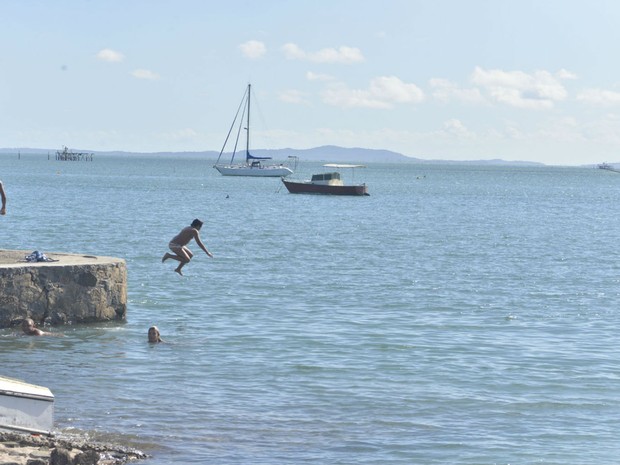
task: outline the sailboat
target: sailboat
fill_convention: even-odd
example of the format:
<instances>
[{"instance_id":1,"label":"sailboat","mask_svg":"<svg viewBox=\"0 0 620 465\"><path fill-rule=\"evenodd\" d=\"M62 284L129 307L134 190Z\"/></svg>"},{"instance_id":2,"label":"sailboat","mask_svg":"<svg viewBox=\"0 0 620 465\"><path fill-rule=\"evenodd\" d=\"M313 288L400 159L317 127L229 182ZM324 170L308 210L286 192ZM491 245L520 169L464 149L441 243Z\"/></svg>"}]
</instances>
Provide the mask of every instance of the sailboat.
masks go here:
<instances>
[{"instance_id":1,"label":"sailboat","mask_svg":"<svg viewBox=\"0 0 620 465\"><path fill-rule=\"evenodd\" d=\"M250 145L250 107L251 85L249 83L243 97L236 114L221 151L214 166L222 175L229 176L275 177L285 177L293 173L289 167L283 164L270 164L262 162L271 159L271 157L258 157L251 154L249 149ZM237 132L231 158L229 164L220 164L220 160L228 143L235 126L237 126ZM235 163L234 161L242 129L246 132L245 162L241 163ZM244 117L247 125L243 127Z\"/></svg>"}]
</instances>

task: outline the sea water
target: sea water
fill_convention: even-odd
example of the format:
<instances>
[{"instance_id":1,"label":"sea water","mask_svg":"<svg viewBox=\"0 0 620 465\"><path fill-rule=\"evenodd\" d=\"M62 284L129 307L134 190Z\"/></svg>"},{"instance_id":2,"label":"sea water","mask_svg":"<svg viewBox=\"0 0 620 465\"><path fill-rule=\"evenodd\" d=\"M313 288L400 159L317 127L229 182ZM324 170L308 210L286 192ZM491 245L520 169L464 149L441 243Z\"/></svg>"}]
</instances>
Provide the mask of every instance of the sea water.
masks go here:
<instances>
[{"instance_id":1,"label":"sea water","mask_svg":"<svg viewBox=\"0 0 620 465\"><path fill-rule=\"evenodd\" d=\"M8 195L8 214L0 218L1 248L114 256L126 259L128 274L127 322L59 327L65 338L24 337L15 329L0 330L0 374L49 387L55 395L55 423L58 431L137 447L152 456L143 464L473 464L615 464L620 456L620 268L616 246L620 229L620 174L589 168L411 164L372 164L354 173L355 181L368 183L370 197L291 196L276 179L222 177L201 157L95 156L92 162L61 162L43 155L0 156L0 176ZM176 262L160 263L170 238L197 217L206 221L200 235L216 258L210 259L192 242L195 257L180 276L173 272ZM166 344L148 345L146 332L152 323L159 327ZM301 163L300 176L322 171L320 164Z\"/></svg>"}]
</instances>

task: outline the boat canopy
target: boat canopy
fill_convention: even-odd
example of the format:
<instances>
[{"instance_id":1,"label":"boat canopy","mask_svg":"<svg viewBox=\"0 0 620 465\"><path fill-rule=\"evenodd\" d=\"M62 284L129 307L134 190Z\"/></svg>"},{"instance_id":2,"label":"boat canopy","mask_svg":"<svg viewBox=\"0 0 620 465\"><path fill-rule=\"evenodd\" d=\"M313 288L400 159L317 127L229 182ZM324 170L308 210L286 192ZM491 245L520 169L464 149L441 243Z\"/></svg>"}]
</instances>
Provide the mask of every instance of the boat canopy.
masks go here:
<instances>
[{"instance_id":1,"label":"boat canopy","mask_svg":"<svg viewBox=\"0 0 620 465\"><path fill-rule=\"evenodd\" d=\"M332 172L328 173L316 174L312 175L311 181L321 181L340 180L341 178L340 173L336 172Z\"/></svg>"},{"instance_id":2,"label":"boat canopy","mask_svg":"<svg viewBox=\"0 0 620 465\"><path fill-rule=\"evenodd\" d=\"M322 166L326 167L335 168L364 168L367 166L363 165L345 164L325 164Z\"/></svg>"}]
</instances>

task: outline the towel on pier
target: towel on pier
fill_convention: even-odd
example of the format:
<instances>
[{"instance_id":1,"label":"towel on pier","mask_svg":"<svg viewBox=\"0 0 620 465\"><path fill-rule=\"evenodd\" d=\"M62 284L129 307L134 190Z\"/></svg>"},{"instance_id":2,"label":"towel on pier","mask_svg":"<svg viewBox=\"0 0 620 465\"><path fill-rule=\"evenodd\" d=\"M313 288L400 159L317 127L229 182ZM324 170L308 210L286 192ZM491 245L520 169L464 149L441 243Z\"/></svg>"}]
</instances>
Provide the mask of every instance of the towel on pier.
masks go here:
<instances>
[{"instance_id":1,"label":"towel on pier","mask_svg":"<svg viewBox=\"0 0 620 465\"><path fill-rule=\"evenodd\" d=\"M59 260L55 260L48 257L43 253L38 251L35 251L30 254L25 256L25 261L30 262L50 262L57 261Z\"/></svg>"}]
</instances>

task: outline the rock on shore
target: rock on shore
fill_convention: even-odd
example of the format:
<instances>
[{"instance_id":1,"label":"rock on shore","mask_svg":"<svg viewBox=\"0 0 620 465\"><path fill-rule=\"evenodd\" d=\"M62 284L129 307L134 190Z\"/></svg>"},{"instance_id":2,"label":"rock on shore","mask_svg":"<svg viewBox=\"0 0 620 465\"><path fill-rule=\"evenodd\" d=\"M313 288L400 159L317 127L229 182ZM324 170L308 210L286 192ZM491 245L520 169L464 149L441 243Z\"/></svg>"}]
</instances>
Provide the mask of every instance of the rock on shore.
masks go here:
<instances>
[{"instance_id":1,"label":"rock on shore","mask_svg":"<svg viewBox=\"0 0 620 465\"><path fill-rule=\"evenodd\" d=\"M147 455L137 450L111 444L89 443L84 440L59 438L0 431L0 464L5 465L118 465L142 459L147 459Z\"/></svg>"}]
</instances>

